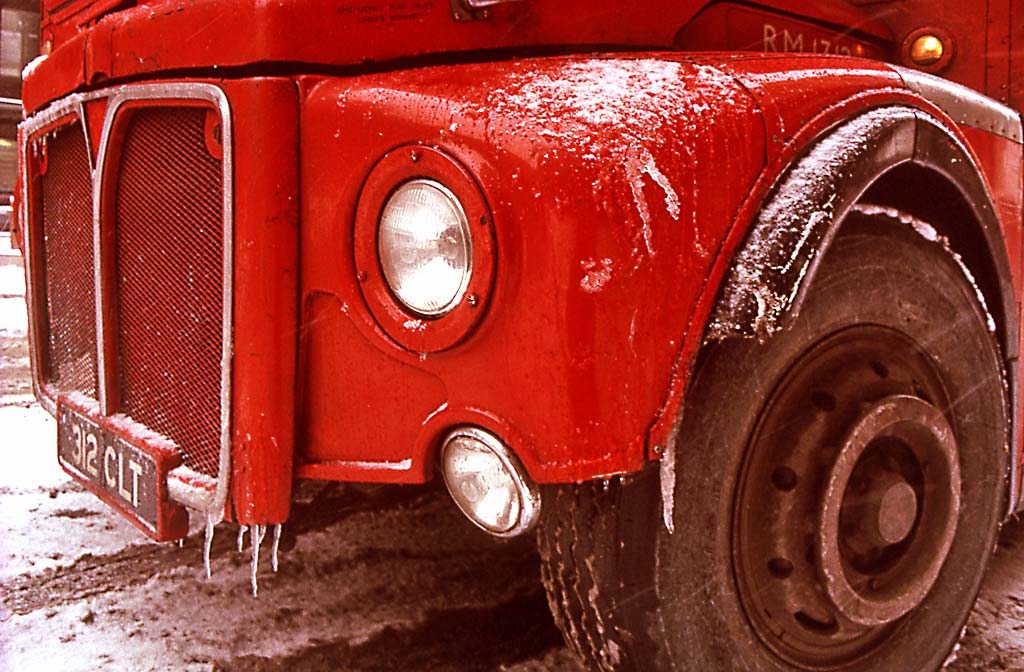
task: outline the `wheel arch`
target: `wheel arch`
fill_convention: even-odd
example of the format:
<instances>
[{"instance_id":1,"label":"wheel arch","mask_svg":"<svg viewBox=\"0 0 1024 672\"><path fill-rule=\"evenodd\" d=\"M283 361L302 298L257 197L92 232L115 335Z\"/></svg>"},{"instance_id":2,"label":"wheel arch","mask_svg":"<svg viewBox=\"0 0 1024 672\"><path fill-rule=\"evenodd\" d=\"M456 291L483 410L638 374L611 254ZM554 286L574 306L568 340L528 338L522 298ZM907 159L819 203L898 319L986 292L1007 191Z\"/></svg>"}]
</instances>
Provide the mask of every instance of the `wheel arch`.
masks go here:
<instances>
[{"instance_id":1,"label":"wheel arch","mask_svg":"<svg viewBox=\"0 0 1024 672\"><path fill-rule=\"evenodd\" d=\"M1007 379L1007 400L1012 423L1010 434L1009 510L1016 510L1019 481L1020 382L1018 369L1019 329L1009 255L993 200L973 158L954 133L927 113L907 107L882 107L861 114L824 134L775 184L726 272L704 334L704 342L736 337L765 339L780 330L788 328L799 312L821 262L852 207L866 203L895 209L931 224L961 259L973 278L995 325L995 336L1001 348Z\"/></svg>"}]
</instances>

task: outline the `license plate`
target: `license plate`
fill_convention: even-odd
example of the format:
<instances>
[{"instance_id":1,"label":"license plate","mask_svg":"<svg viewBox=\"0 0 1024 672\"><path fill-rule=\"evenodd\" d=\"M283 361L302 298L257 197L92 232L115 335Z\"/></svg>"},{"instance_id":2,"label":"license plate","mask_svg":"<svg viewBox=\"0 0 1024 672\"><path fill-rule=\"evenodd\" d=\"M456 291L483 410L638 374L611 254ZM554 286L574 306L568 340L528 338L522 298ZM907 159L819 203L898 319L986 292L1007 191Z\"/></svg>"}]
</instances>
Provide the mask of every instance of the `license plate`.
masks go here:
<instances>
[{"instance_id":1,"label":"license plate","mask_svg":"<svg viewBox=\"0 0 1024 672\"><path fill-rule=\"evenodd\" d=\"M154 531L159 528L158 512L159 496L157 463L154 458L66 406L58 406L58 459L64 467L89 485L107 495L105 499Z\"/></svg>"}]
</instances>

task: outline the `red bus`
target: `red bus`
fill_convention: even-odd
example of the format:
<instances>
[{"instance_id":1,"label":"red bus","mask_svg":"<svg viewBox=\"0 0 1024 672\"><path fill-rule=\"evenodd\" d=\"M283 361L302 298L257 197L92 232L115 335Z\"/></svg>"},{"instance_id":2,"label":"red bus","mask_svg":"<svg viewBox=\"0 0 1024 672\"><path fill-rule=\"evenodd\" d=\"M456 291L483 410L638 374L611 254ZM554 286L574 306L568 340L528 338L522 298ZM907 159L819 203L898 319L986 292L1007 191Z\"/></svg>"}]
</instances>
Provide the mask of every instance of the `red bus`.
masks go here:
<instances>
[{"instance_id":1,"label":"red bus","mask_svg":"<svg viewBox=\"0 0 1024 672\"><path fill-rule=\"evenodd\" d=\"M570 646L590 669L935 670L959 638L1002 520L1021 508L1022 101L1024 94L1024 18L1019 2L734 1L444 0L246 2L241 0L42 0L41 55L24 73L17 224L25 259L35 395L58 419L57 457L64 468L157 541L181 538L189 515L252 526L254 540L286 521L295 478L412 484L443 477L456 504L479 528L501 537L536 531L552 610Z\"/></svg>"}]
</instances>

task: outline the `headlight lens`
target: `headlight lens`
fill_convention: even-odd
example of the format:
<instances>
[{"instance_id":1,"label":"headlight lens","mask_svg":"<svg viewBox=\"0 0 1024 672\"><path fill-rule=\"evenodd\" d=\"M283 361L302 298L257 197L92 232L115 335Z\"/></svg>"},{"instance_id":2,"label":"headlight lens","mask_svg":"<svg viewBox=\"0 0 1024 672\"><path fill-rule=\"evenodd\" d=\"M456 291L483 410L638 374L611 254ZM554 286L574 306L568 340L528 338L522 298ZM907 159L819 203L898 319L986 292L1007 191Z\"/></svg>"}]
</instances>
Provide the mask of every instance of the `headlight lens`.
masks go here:
<instances>
[{"instance_id":1,"label":"headlight lens","mask_svg":"<svg viewBox=\"0 0 1024 672\"><path fill-rule=\"evenodd\" d=\"M444 449L443 474L448 488L459 508L477 524L492 533L504 533L514 528L519 521L521 508L521 499L512 476L499 457L482 442L472 437L460 436L448 442Z\"/></svg>"},{"instance_id":2,"label":"headlight lens","mask_svg":"<svg viewBox=\"0 0 1024 672\"><path fill-rule=\"evenodd\" d=\"M378 232L378 253L383 274L389 287L397 299L413 312L426 317L439 317L454 308L461 300L469 281L472 256L472 244L467 220L463 207L453 193L435 180L416 179L402 184L386 201L381 215Z\"/></svg>"},{"instance_id":3,"label":"headlight lens","mask_svg":"<svg viewBox=\"0 0 1024 672\"><path fill-rule=\"evenodd\" d=\"M531 480L516 457L498 437L481 428L465 426L453 430L444 441L441 454L442 471L447 488L461 511L475 524L489 533L501 537L515 537L531 529L540 517L541 499L539 489Z\"/></svg>"}]
</instances>

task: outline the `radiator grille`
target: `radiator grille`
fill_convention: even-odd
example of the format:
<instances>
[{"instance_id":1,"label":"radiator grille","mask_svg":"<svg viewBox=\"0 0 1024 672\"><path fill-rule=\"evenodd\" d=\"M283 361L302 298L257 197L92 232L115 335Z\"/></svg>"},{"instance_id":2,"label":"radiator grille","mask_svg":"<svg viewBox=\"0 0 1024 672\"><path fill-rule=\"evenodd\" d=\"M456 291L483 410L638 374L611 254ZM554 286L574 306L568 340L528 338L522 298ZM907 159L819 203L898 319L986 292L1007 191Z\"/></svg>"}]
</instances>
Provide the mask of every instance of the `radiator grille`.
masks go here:
<instances>
[{"instance_id":1,"label":"radiator grille","mask_svg":"<svg viewBox=\"0 0 1024 672\"><path fill-rule=\"evenodd\" d=\"M45 283L43 297L47 325L46 362L43 368L46 382L61 392L80 392L95 399L97 393L92 184L88 152L81 126L76 123L63 126L45 139L47 170L40 178L43 235L42 254Z\"/></svg>"},{"instance_id":2,"label":"radiator grille","mask_svg":"<svg viewBox=\"0 0 1024 672\"><path fill-rule=\"evenodd\" d=\"M135 420L174 440L182 451L185 463L202 474L218 475L221 427L221 362L223 350L223 182L221 162L207 152L204 130L205 108L155 107L134 111L126 129L116 173L118 177L114 207L117 241L117 342L120 409Z\"/></svg>"}]
</instances>

